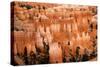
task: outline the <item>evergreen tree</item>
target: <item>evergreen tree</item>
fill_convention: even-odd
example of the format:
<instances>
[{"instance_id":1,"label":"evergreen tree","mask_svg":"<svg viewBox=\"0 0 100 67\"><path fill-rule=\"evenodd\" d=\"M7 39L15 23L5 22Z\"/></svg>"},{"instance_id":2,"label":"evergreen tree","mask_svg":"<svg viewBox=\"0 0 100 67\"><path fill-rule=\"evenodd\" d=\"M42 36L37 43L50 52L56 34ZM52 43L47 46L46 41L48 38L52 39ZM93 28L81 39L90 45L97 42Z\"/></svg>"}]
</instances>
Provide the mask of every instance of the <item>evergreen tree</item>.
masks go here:
<instances>
[{"instance_id":1,"label":"evergreen tree","mask_svg":"<svg viewBox=\"0 0 100 67\"><path fill-rule=\"evenodd\" d=\"M78 62L80 58L78 57L80 57L79 54L80 47L77 47L76 50L76 62Z\"/></svg>"},{"instance_id":2,"label":"evergreen tree","mask_svg":"<svg viewBox=\"0 0 100 67\"><path fill-rule=\"evenodd\" d=\"M32 50L30 53L30 64L35 64L36 58L36 56Z\"/></svg>"},{"instance_id":3,"label":"evergreen tree","mask_svg":"<svg viewBox=\"0 0 100 67\"><path fill-rule=\"evenodd\" d=\"M82 60L83 61L88 61L89 60L88 57L88 53L87 49L84 50L84 54Z\"/></svg>"},{"instance_id":4,"label":"evergreen tree","mask_svg":"<svg viewBox=\"0 0 100 67\"><path fill-rule=\"evenodd\" d=\"M27 66L28 64L28 57L27 52L27 48L25 46L24 51L24 62Z\"/></svg>"}]
</instances>

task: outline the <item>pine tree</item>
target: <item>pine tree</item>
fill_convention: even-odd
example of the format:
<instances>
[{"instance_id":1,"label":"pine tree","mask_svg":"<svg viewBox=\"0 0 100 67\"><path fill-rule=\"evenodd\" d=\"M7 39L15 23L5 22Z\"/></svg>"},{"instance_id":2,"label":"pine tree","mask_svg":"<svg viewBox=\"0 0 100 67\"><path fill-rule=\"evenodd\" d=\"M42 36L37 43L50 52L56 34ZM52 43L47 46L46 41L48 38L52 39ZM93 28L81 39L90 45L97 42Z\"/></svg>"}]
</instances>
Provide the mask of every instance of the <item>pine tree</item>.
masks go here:
<instances>
[{"instance_id":1,"label":"pine tree","mask_svg":"<svg viewBox=\"0 0 100 67\"><path fill-rule=\"evenodd\" d=\"M27 48L25 46L24 51L24 62L27 66L28 62L28 57L27 52Z\"/></svg>"}]
</instances>

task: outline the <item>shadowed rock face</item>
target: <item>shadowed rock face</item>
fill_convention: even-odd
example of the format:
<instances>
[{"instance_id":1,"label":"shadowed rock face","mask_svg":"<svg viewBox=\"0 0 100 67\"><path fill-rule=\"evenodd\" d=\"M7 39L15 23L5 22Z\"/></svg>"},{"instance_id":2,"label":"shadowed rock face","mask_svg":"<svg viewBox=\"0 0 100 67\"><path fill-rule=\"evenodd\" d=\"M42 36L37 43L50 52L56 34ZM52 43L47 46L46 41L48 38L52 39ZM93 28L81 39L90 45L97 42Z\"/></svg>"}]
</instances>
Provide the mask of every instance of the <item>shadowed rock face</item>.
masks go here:
<instances>
[{"instance_id":1,"label":"shadowed rock face","mask_svg":"<svg viewBox=\"0 0 100 67\"><path fill-rule=\"evenodd\" d=\"M55 4L41 3L23 2L12 2L13 5L11 5L12 9L11 17L12 19L11 24L12 40L12 53L14 61L13 64L21 65L24 64L40 64L55 63L68 62L72 62L87 61L96 58L97 52L97 7L95 6L89 6L75 5ZM20 60L20 62L17 61ZM84 59L85 57L85 61Z\"/></svg>"}]
</instances>

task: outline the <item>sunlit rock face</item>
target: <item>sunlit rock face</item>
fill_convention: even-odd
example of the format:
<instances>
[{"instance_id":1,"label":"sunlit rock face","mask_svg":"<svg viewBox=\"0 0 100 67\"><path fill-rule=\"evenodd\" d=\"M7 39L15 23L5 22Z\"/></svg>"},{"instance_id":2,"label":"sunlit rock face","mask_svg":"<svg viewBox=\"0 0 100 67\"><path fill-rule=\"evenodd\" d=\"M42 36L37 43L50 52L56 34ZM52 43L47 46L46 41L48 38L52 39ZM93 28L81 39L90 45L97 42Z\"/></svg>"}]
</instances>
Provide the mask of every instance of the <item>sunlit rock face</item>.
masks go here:
<instances>
[{"instance_id":1,"label":"sunlit rock face","mask_svg":"<svg viewBox=\"0 0 100 67\"><path fill-rule=\"evenodd\" d=\"M78 62L85 61L96 60L97 58L97 7L95 6L88 6L76 5L54 4L42 3L24 2L12 2L11 5L11 28L11 37L12 35L11 44L12 48L11 46L12 52L11 50L12 59L15 61L11 63L14 65L22 65L27 64L25 65L34 64L42 64L57 63ZM21 62L18 62L19 61Z\"/></svg>"}]
</instances>

